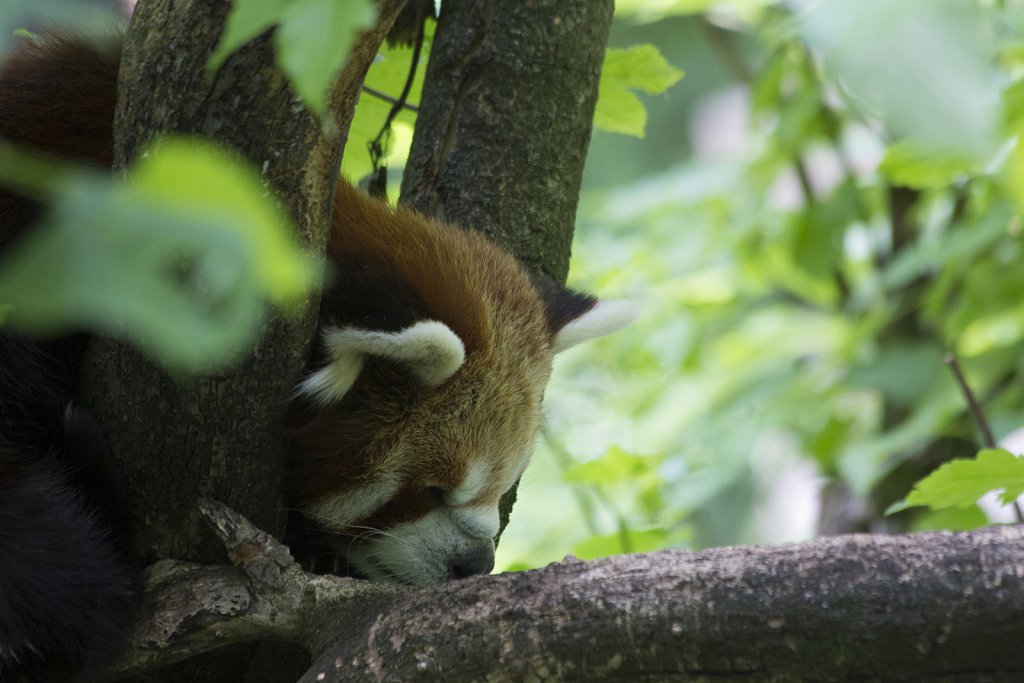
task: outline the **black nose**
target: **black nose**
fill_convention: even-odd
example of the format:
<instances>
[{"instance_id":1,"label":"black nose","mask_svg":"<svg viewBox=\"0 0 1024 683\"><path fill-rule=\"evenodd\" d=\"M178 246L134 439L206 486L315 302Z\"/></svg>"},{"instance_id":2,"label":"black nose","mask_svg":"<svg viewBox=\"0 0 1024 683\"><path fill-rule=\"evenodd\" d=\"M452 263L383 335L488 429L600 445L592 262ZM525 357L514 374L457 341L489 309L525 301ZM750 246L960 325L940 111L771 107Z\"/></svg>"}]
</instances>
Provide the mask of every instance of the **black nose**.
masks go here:
<instances>
[{"instance_id":1,"label":"black nose","mask_svg":"<svg viewBox=\"0 0 1024 683\"><path fill-rule=\"evenodd\" d=\"M450 575L452 579L460 579L472 576L488 574L494 569L494 552L492 548L482 548L475 550L469 551L454 559L450 567Z\"/></svg>"}]
</instances>

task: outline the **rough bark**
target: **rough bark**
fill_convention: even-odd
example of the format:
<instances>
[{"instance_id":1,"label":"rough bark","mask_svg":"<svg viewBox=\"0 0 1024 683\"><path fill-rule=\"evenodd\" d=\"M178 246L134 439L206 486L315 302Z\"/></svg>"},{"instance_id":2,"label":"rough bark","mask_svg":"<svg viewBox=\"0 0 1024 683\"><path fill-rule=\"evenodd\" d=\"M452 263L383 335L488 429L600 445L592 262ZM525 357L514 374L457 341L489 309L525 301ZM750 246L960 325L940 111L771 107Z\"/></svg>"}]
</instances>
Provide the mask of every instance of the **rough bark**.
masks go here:
<instances>
[{"instance_id":1,"label":"rough bark","mask_svg":"<svg viewBox=\"0 0 1024 683\"><path fill-rule=\"evenodd\" d=\"M151 612L138 630L133 656L121 664L120 673L136 675L170 659L237 642L272 637L303 645L319 657L303 681L558 680L815 681L1016 681L1024 679L1019 643L1024 634L1024 527L993 527L969 533L932 533L892 537L862 535L825 538L799 545L718 548L696 553L675 550L585 562L573 560L532 571L466 580L434 588L418 589L302 573L283 547L226 508L207 502L204 511L218 528L238 568L197 566L168 561L153 568Z\"/></svg>"},{"instance_id":2,"label":"rough bark","mask_svg":"<svg viewBox=\"0 0 1024 683\"><path fill-rule=\"evenodd\" d=\"M520 574L510 574L407 596L369 620L363 639L344 638L326 651L302 680L345 681L513 680L848 681L1024 680L1024 663L1019 644L1024 633L1024 572L1020 563L1024 534L1020 528L995 528L969 534L940 533L898 537L856 536L823 539L801 546L723 548L697 553L675 551L615 558L592 563L572 562Z\"/></svg>"},{"instance_id":3,"label":"rough bark","mask_svg":"<svg viewBox=\"0 0 1024 683\"><path fill-rule=\"evenodd\" d=\"M100 340L92 347L84 372L89 401L109 436L116 465L111 469L134 521L139 555L147 560L171 557L220 562L223 552L204 530L192 503L197 495L215 496L246 512L262 527L281 534L285 519L283 487L286 452L278 425L281 407L301 373L316 320L318 294L313 294L302 316L273 319L245 362L220 374L196 378L171 378L132 349L110 340ZM361 36L329 97L329 116L338 124L329 131L295 99L283 74L275 66L268 34L233 54L209 80L206 76L206 61L220 36L230 3L204 0L146 0L139 3L125 39L115 129L115 168L123 168L155 134L173 132L196 134L218 141L253 162L277 192L299 227L300 239L316 253L323 252L341 152L364 75L402 1L384 0L378 25Z\"/></svg>"},{"instance_id":4,"label":"rough bark","mask_svg":"<svg viewBox=\"0 0 1024 683\"><path fill-rule=\"evenodd\" d=\"M580 186L591 132L605 47L614 9L613 0L537 0L530 2L506 2L502 0L447 0L443 4L428 63L411 150L402 182L401 202L425 214L480 231L510 251L532 271L566 282ZM501 502L501 531L506 527L516 496L515 486Z\"/></svg>"},{"instance_id":5,"label":"rough bark","mask_svg":"<svg viewBox=\"0 0 1024 683\"><path fill-rule=\"evenodd\" d=\"M537 0L529 3L497 0L445 0L434 38L410 156L402 184L402 202L424 213L478 230L508 249L533 270L565 282L583 167L591 132L601 66L613 12L613 0Z\"/></svg>"}]
</instances>

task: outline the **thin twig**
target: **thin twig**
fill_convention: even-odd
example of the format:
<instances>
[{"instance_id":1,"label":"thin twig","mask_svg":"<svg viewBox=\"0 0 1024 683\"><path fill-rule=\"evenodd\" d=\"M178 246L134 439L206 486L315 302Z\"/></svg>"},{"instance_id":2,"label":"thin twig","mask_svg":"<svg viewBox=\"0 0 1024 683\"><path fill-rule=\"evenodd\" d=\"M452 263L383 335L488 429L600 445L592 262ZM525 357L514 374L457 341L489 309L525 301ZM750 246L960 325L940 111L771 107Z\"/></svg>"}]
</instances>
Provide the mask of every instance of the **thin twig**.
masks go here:
<instances>
[{"instance_id":1,"label":"thin twig","mask_svg":"<svg viewBox=\"0 0 1024 683\"><path fill-rule=\"evenodd\" d=\"M364 85L363 84L362 90L368 94L388 103L392 105L400 104L402 109L415 113L419 111L418 106L405 102L401 102L396 98L374 88Z\"/></svg>"},{"instance_id":2,"label":"thin twig","mask_svg":"<svg viewBox=\"0 0 1024 683\"><path fill-rule=\"evenodd\" d=\"M987 420L984 414L964 376L955 354L948 352L944 359L945 364L949 367L957 383L967 402L970 413L981 433L984 444L988 448L996 448L996 442Z\"/></svg>"},{"instance_id":3,"label":"thin twig","mask_svg":"<svg viewBox=\"0 0 1024 683\"><path fill-rule=\"evenodd\" d=\"M967 402L969 411L982 436L983 441L986 447L992 449L996 448L997 444L982 408L976 399L974 394L967 382L957 359L954 353L950 352L945 356L944 361L953 374L956 381ZM1012 503L1017 523L1024 523L1024 514L1016 500Z\"/></svg>"}]
</instances>

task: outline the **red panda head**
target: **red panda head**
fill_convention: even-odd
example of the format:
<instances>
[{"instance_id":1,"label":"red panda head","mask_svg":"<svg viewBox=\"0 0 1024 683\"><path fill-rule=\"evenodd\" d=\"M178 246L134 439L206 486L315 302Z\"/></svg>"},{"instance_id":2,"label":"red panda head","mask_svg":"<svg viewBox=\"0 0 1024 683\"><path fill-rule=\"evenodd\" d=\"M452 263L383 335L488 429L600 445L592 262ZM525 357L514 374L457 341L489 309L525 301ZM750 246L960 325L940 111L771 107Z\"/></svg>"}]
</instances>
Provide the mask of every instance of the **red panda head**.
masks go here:
<instances>
[{"instance_id":1,"label":"red panda head","mask_svg":"<svg viewBox=\"0 0 1024 683\"><path fill-rule=\"evenodd\" d=\"M423 586L492 570L495 537L499 529L498 502L526 469L540 421L541 401L555 352L615 330L632 321L636 308L623 302L601 302L529 276L513 258L480 236L369 200L344 182L338 188L329 254L338 274L332 287L325 292L321 318L321 346L309 374L300 383L292 412L293 455L291 493L293 503L332 536L332 545L361 575Z\"/></svg>"}]
</instances>

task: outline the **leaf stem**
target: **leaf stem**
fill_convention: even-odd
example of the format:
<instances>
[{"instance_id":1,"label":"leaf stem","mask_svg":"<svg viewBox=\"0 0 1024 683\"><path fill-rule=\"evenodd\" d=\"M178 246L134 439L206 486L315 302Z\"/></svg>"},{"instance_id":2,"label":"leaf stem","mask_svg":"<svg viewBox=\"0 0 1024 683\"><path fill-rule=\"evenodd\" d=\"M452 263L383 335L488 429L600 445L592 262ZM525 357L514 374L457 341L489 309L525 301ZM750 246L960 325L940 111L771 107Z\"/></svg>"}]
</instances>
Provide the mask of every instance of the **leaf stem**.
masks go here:
<instances>
[{"instance_id":1,"label":"leaf stem","mask_svg":"<svg viewBox=\"0 0 1024 683\"><path fill-rule=\"evenodd\" d=\"M948 352L944 359L945 364L949 367L967 403L969 411L982 436L983 441L986 448L995 449L997 445L987 419L982 408L966 380L959 363L954 353ZM1024 513L1016 500L1012 503L1017 523L1024 523Z\"/></svg>"}]
</instances>

